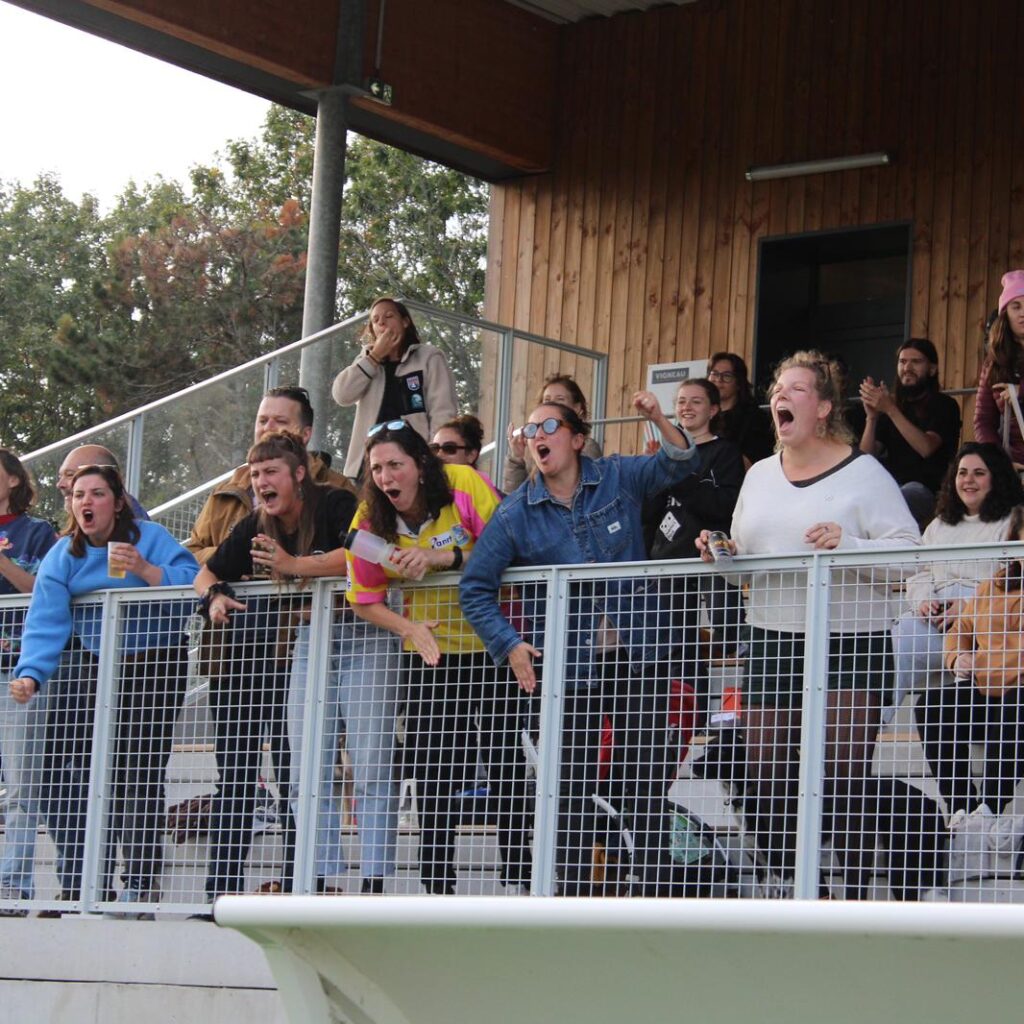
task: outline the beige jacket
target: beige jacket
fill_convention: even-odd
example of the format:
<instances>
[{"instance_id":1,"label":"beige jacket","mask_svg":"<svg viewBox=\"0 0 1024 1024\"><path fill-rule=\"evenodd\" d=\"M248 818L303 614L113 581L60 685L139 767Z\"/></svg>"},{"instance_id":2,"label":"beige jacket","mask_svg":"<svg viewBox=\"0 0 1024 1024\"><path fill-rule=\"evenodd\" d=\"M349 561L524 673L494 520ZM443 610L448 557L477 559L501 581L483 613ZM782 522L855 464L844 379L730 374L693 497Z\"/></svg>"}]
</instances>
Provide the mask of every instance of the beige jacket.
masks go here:
<instances>
[{"instance_id":1,"label":"beige jacket","mask_svg":"<svg viewBox=\"0 0 1024 1024\"><path fill-rule=\"evenodd\" d=\"M945 663L953 671L959 654L973 654L973 683L979 691L989 697L999 697L1024 683L1024 611L1021 591L1003 591L990 579L980 584L975 596L964 604L960 615L948 632L945 641Z\"/></svg>"},{"instance_id":2,"label":"beige jacket","mask_svg":"<svg viewBox=\"0 0 1024 1024\"><path fill-rule=\"evenodd\" d=\"M412 408L402 417L428 442L440 426L458 415L458 401L454 377L442 352L429 344L412 345L400 360L397 375L400 379L411 379L418 386L409 389L411 403L422 404L422 412ZM341 406L357 405L344 471L349 478L357 478L362 464L366 435L375 424L384 394L385 374L382 366L369 357L367 346L351 365L337 374L332 387L332 397Z\"/></svg>"}]
</instances>

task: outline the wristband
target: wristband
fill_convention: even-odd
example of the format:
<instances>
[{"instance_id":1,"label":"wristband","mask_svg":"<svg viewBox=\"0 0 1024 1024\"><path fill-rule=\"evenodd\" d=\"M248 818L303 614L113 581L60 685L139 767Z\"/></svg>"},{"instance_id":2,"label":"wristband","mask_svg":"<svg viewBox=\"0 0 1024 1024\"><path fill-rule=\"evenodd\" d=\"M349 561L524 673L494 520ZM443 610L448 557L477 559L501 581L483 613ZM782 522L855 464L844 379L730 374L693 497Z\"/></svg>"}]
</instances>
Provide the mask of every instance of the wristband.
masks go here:
<instances>
[{"instance_id":1,"label":"wristband","mask_svg":"<svg viewBox=\"0 0 1024 1024\"><path fill-rule=\"evenodd\" d=\"M234 599L236 594L232 586L227 581L217 581L206 590L199 602L199 612L205 616L208 616L209 607L213 597L222 594L230 598Z\"/></svg>"},{"instance_id":2,"label":"wristband","mask_svg":"<svg viewBox=\"0 0 1024 1024\"><path fill-rule=\"evenodd\" d=\"M453 553L453 560L451 565L449 568L450 571L457 571L463 566L464 560L464 554L462 548L459 546L455 546L451 549Z\"/></svg>"}]
</instances>

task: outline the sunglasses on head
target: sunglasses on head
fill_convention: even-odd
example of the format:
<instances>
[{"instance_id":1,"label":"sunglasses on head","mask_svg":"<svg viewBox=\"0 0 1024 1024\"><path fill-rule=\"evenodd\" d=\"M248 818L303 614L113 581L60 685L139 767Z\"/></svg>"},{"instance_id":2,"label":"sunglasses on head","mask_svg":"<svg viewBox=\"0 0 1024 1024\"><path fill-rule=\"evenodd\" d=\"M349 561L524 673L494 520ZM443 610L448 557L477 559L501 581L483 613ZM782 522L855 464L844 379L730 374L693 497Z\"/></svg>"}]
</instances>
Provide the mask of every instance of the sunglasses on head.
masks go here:
<instances>
[{"instance_id":1,"label":"sunglasses on head","mask_svg":"<svg viewBox=\"0 0 1024 1024\"><path fill-rule=\"evenodd\" d=\"M370 428L367 434L367 439L372 437L384 430L393 431L398 431L407 427L407 422L401 419L398 419L379 423Z\"/></svg>"},{"instance_id":2,"label":"sunglasses on head","mask_svg":"<svg viewBox=\"0 0 1024 1024\"><path fill-rule=\"evenodd\" d=\"M566 425L562 419L555 417L548 417L539 424L531 422L526 423L522 429L522 435L528 439L532 439L537 435L538 431L542 431L545 435L550 436L555 434L561 426Z\"/></svg>"},{"instance_id":3,"label":"sunglasses on head","mask_svg":"<svg viewBox=\"0 0 1024 1024\"><path fill-rule=\"evenodd\" d=\"M459 451L468 450L468 446L458 444L454 442L446 442L442 443L429 443L430 450L436 455L443 452L445 454L450 456L454 455Z\"/></svg>"}]
</instances>

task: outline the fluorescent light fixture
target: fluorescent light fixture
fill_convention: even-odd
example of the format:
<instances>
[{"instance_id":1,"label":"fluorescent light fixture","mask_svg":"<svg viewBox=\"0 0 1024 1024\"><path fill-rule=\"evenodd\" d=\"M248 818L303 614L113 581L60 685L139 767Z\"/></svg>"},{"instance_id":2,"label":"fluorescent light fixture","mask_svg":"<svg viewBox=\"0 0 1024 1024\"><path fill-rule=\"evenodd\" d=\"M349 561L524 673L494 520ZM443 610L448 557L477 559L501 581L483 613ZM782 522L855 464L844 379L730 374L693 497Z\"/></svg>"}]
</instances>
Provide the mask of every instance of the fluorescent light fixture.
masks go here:
<instances>
[{"instance_id":1,"label":"fluorescent light fixture","mask_svg":"<svg viewBox=\"0 0 1024 1024\"><path fill-rule=\"evenodd\" d=\"M748 181L760 181L848 170L887 165L891 162L889 153L884 151L864 154L783 164L754 166L746 171L745 176Z\"/></svg>"}]
</instances>

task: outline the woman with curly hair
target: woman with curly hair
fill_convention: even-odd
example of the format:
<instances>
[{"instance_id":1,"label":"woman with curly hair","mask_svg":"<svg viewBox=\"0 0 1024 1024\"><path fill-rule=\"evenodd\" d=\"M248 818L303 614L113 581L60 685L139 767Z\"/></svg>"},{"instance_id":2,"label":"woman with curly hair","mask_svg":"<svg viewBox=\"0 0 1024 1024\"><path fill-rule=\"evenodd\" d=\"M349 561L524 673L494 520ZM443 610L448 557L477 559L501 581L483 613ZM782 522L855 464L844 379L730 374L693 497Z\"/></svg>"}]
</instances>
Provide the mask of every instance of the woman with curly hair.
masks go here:
<instances>
[{"instance_id":1,"label":"woman with curly hair","mask_svg":"<svg viewBox=\"0 0 1024 1024\"><path fill-rule=\"evenodd\" d=\"M924 546L969 545L1006 540L1014 507L1024 502L1024 489L1008 455L997 444L970 442L964 444L951 464L939 493L936 516L923 532ZM981 580L991 577L998 566L994 560L938 561L908 579L905 588L908 607L893 628L896 679L893 707L898 707L908 692L927 683L932 675L943 676L943 648L947 631L960 613L964 600L972 596Z\"/></svg>"},{"instance_id":2,"label":"woman with curly hair","mask_svg":"<svg viewBox=\"0 0 1024 1024\"><path fill-rule=\"evenodd\" d=\"M364 346L352 364L338 374L332 386L333 399L341 406L357 406L344 471L352 480L361 476L364 452L362 441L374 424L402 418L425 440L431 437L441 424L455 417L459 411L455 379L443 353L438 349L421 341L410 313L404 303L389 297L380 297L372 304L367 325L363 333Z\"/></svg>"},{"instance_id":3,"label":"woman with curly hair","mask_svg":"<svg viewBox=\"0 0 1024 1024\"><path fill-rule=\"evenodd\" d=\"M491 796L497 808L503 882L510 887L528 884L530 868L529 837L525 806L525 762L519 755L519 705L514 686L496 681L481 642L461 614L457 589L450 586L415 587L406 591L402 615L386 604L388 585L401 580L421 580L430 573L460 571L499 503L497 495L471 467L441 463L416 431L400 418L372 428L365 444L366 474L360 506L351 524L395 545L385 564L369 562L349 551L349 600L357 615L403 639L405 684L407 688L406 749L416 779L420 828L420 878L427 892L441 894L455 892L454 833L460 811L455 796L476 762L476 739L479 734L480 756L487 769ZM480 708L479 732L472 712Z\"/></svg>"},{"instance_id":4,"label":"woman with curly hair","mask_svg":"<svg viewBox=\"0 0 1024 1024\"><path fill-rule=\"evenodd\" d=\"M844 381L839 363L815 351L797 352L777 366L769 400L777 438L776 454L753 465L746 475L732 519L731 546L739 554L777 555L841 549L878 550L920 543L919 532L895 481L873 457L859 452L843 418ZM795 865L797 787L804 675L807 584L801 571L768 569L750 573L747 605L750 645L744 694L745 743L757 839L780 883L787 887ZM877 580L856 569L835 571L829 599L829 636L825 736L825 773L834 847L850 869L863 851L855 849L861 827L849 823L855 813L863 778L869 773L884 689L891 675L890 582L884 573ZM711 561L705 530L697 542L706 561ZM862 894L848 884L847 896Z\"/></svg>"}]
</instances>

